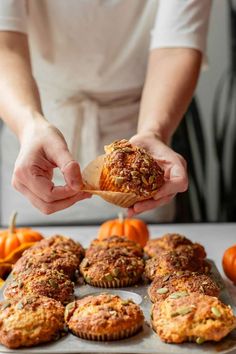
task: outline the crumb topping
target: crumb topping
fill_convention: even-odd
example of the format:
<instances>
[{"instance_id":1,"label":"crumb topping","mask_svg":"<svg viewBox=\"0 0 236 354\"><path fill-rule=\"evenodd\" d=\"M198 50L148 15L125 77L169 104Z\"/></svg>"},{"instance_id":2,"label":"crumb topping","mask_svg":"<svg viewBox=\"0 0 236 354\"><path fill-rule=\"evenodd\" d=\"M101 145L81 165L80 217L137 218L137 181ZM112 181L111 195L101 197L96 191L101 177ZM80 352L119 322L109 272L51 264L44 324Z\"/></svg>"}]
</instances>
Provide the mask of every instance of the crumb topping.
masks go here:
<instances>
[{"instance_id":1,"label":"crumb topping","mask_svg":"<svg viewBox=\"0 0 236 354\"><path fill-rule=\"evenodd\" d=\"M92 330L97 329L111 328L115 325L123 325L127 322L132 323L137 321L142 323L144 319L143 313L142 312L138 305L136 305L131 299L125 300L121 299L119 296L107 294L103 293L95 296L88 296L71 304L67 305L65 316L66 322L75 321L77 328L83 328L83 330L86 328Z\"/></svg>"},{"instance_id":2,"label":"crumb topping","mask_svg":"<svg viewBox=\"0 0 236 354\"><path fill-rule=\"evenodd\" d=\"M148 197L152 193L158 190L162 185L164 181L164 172L155 159L143 148L130 144L128 140L123 139L123 140L113 142L113 143L105 147L106 157L105 155L104 165L108 170L113 183L114 187L122 192L126 192L127 193L132 192L141 196Z\"/></svg>"}]
</instances>

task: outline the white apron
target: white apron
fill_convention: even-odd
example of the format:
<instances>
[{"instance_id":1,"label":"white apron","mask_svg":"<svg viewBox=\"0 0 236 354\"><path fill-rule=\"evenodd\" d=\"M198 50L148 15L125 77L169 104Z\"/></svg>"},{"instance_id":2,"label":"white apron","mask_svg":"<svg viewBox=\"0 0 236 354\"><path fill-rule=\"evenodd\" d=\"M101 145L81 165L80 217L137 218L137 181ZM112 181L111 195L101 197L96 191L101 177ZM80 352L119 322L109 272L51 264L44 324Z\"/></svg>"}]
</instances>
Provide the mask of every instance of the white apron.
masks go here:
<instances>
[{"instance_id":1,"label":"white apron","mask_svg":"<svg viewBox=\"0 0 236 354\"><path fill-rule=\"evenodd\" d=\"M35 2L28 1L28 31L34 75L38 84L41 96L44 113L48 120L61 130L75 159L79 162L82 168L99 154L103 153L103 146L116 139L129 138L136 133L139 105L145 74L151 30L157 9L157 1L129 0L114 0L108 1L90 0L84 1L43 0ZM2 205L1 210L2 223L6 224L12 210L19 210L19 222L32 224L51 223L95 223L116 216L120 209L105 202L97 197L80 202L65 210L46 217L37 210L21 195L12 189L10 182L15 160L18 153L18 144L14 136L4 127L1 138L2 161L1 178ZM167 222L173 219L174 211L173 204L145 214L146 219L153 222L160 221ZM65 18L65 11L72 13L76 12L79 18L72 20L69 15ZM63 183L62 177L56 172L54 179L56 184ZM71 4L67 9L65 4Z\"/></svg>"}]
</instances>

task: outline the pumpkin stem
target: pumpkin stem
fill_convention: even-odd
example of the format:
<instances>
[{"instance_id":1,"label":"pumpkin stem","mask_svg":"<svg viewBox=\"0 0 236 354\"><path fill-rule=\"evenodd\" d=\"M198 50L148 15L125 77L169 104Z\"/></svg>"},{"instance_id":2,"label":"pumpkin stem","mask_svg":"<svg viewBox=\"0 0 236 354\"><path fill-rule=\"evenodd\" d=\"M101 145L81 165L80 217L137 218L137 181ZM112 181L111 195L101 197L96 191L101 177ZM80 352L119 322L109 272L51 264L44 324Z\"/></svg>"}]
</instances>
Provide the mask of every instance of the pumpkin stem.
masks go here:
<instances>
[{"instance_id":1,"label":"pumpkin stem","mask_svg":"<svg viewBox=\"0 0 236 354\"><path fill-rule=\"evenodd\" d=\"M124 221L124 216L122 212L118 213L118 218L120 223L123 223Z\"/></svg>"},{"instance_id":2,"label":"pumpkin stem","mask_svg":"<svg viewBox=\"0 0 236 354\"><path fill-rule=\"evenodd\" d=\"M9 225L9 229L10 233L14 233L15 231L16 222L17 212L15 212L11 215Z\"/></svg>"}]
</instances>

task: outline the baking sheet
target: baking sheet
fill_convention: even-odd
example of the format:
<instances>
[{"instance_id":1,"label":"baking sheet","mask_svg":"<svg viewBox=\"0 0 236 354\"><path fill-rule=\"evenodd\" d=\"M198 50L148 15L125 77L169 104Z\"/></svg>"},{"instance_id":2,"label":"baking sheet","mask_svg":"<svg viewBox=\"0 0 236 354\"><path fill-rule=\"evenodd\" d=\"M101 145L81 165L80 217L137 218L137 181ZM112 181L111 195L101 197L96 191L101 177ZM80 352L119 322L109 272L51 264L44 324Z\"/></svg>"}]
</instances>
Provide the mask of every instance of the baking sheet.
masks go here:
<instances>
[{"instance_id":1,"label":"baking sheet","mask_svg":"<svg viewBox=\"0 0 236 354\"><path fill-rule=\"evenodd\" d=\"M106 292L119 295L124 299L132 298L135 302L141 306L145 316L145 322L143 331L130 338L122 340L110 342L94 342L78 338L70 333L56 342L37 346L37 347L10 350L0 345L0 353L4 353L47 354L87 353L93 354L96 353L110 353L119 354L123 353L138 354L185 354L214 353L236 353L236 331L234 331L227 337L219 343L206 343L199 345L194 343L174 344L164 344L150 327L150 313L151 303L147 295L147 285L140 285L132 287L113 289L108 289L96 288L88 285L76 286L75 294L78 299L87 295ZM225 303L231 305L236 314L236 309L233 302L228 293L220 274L211 260L212 266L212 272L217 281L220 285L222 289L220 299ZM0 299L3 299L3 287L0 291Z\"/></svg>"}]
</instances>

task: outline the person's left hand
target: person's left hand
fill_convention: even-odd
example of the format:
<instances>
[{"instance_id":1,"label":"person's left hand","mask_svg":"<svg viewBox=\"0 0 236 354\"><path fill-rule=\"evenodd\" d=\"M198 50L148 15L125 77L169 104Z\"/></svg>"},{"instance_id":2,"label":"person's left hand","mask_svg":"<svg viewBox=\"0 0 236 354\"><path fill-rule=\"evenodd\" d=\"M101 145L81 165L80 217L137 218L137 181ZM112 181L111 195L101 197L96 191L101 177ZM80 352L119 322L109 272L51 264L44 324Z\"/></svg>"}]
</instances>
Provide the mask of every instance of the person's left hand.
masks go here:
<instances>
[{"instance_id":1,"label":"person's left hand","mask_svg":"<svg viewBox=\"0 0 236 354\"><path fill-rule=\"evenodd\" d=\"M141 213L148 210L161 206L168 203L175 197L177 193L186 191L188 187L187 165L185 159L179 154L175 152L163 142L153 133L149 132L135 135L129 140L132 144L140 146L144 148L158 161L159 165L163 168L164 172L164 177L165 183L153 198L139 202L135 203L132 207L128 209L128 217L131 217L135 214Z\"/></svg>"}]
</instances>

